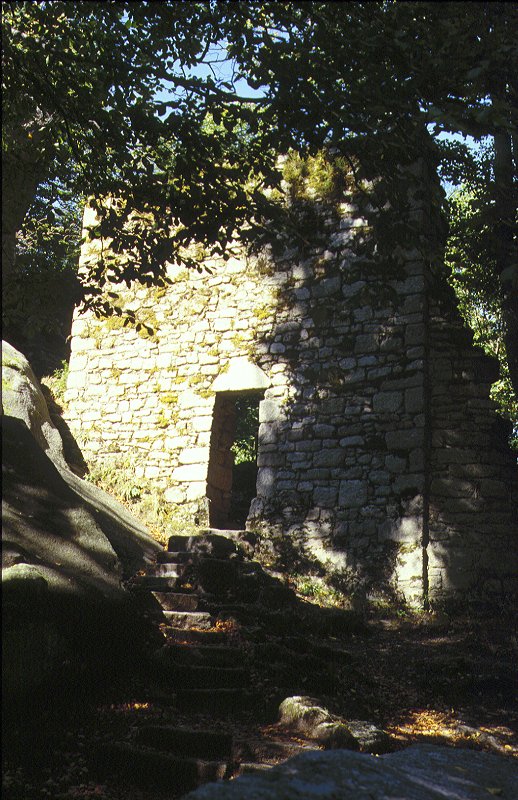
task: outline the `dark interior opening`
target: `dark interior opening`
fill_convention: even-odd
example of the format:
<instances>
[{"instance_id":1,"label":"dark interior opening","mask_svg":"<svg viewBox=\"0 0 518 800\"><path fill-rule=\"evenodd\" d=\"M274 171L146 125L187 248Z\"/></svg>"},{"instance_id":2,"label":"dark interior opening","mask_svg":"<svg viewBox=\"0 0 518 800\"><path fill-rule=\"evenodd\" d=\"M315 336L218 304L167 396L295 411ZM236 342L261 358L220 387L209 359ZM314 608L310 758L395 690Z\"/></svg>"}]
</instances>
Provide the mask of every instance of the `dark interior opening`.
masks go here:
<instances>
[{"instance_id":1,"label":"dark interior opening","mask_svg":"<svg viewBox=\"0 0 518 800\"><path fill-rule=\"evenodd\" d=\"M217 393L214 409L210 448L207 494L209 501L209 520L211 527L226 529L244 529L251 502L256 495L257 467L257 445L259 421L259 404L263 393L253 392L229 393Z\"/></svg>"}]
</instances>

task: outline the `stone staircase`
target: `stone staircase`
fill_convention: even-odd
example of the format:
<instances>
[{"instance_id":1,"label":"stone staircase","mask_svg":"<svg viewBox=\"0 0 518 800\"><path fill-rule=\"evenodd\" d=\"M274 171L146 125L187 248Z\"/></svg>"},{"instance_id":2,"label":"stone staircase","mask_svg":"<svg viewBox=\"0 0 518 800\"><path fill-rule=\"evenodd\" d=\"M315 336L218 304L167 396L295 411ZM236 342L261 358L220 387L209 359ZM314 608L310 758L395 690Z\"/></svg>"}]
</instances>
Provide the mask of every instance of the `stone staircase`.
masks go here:
<instances>
[{"instance_id":1,"label":"stone staircase","mask_svg":"<svg viewBox=\"0 0 518 800\"><path fill-rule=\"evenodd\" d=\"M92 756L92 767L100 778L118 776L145 791L168 790L168 797L177 797L205 782L232 778L245 772L260 771L305 749L316 749L288 738L250 736L250 725L243 736L229 734L228 729L238 730L243 717L251 721L261 696L252 684L246 644L232 626L221 621L222 610L246 606L247 599L256 600L270 579L257 564L246 558L246 542L240 541L245 532L208 530L192 537L171 536L167 551L159 552L155 564L131 579L127 587L148 603L149 612L165 638L165 644L153 654L151 669L143 700L162 709L160 722L136 726L119 741L106 742L98 746Z\"/></svg>"}]
</instances>

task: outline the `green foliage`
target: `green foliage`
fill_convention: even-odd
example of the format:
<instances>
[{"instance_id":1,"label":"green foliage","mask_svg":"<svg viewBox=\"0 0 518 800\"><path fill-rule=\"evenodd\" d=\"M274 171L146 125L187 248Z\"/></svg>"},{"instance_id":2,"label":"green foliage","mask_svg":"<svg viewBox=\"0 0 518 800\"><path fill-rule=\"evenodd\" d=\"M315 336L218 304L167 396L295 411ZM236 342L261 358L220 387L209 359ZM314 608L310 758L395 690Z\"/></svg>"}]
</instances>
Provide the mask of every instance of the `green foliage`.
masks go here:
<instances>
[{"instance_id":1,"label":"green foliage","mask_svg":"<svg viewBox=\"0 0 518 800\"><path fill-rule=\"evenodd\" d=\"M253 102L241 100L230 85L210 74L201 79L192 69L204 60L209 47L216 48L225 40L227 11L206 3L107 4L103 3L73 4L58 1L51 3L7 3L2 19L3 39L4 136L3 163L5 176L4 199L9 230L16 230L37 184L59 182L90 197L100 216L92 236L112 237L111 252L127 257L105 261L102 256L83 279L87 304L108 312L99 296L103 283L138 280L149 286L165 275L165 262L175 259L197 269L201 265L187 253L192 241L212 252L223 254L234 230L248 218L256 203L247 181L253 165L266 173L275 167L275 154L260 134L267 122L253 111ZM99 198L118 197L109 207ZM147 217L144 224L137 224L138 215ZM16 168L23 161L26 170Z\"/></svg>"},{"instance_id":2,"label":"green foliage","mask_svg":"<svg viewBox=\"0 0 518 800\"><path fill-rule=\"evenodd\" d=\"M294 574L289 577L290 583L298 595L313 602L322 607L338 607L342 608L350 604L350 599L341 592L333 588L321 577L304 574Z\"/></svg>"},{"instance_id":3,"label":"green foliage","mask_svg":"<svg viewBox=\"0 0 518 800\"><path fill-rule=\"evenodd\" d=\"M237 465L245 463L255 463L257 456L257 438L259 426L259 421L258 402L256 398L244 396L236 398L236 430L234 442L231 448L234 458L234 464Z\"/></svg>"},{"instance_id":4,"label":"green foliage","mask_svg":"<svg viewBox=\"0 0 518 800\"><path fill-rule=\"evenodd\" d=\"M7 276L3 289L2 322L7 336L12 332L23 331L25 339L32 340L41 335L58 335L64 339L69 332L73 308L80 295L77 277L82 213L81 199L49 184L43 184L26 216L17 238L18 247L17 270L15 274Z\"/></svg>"},{"instance_id":5,"label":"green foliage","mask_svg":"<svg viewBox=\"0 0 518 800\"><path fill-rule=\"evenodd\" d=\"M196 529L190 514L184 507L173 505L165 500L163 490L157 487L153 480L136 476L134 462L131 457L120 454L109 458L98 459L88 464L89 471L85 478L121 501L148 528L152 536L163 545L167 545L168 537L174 534L192 535Z\"/></svg>"},{"instance_id":6,"label":"green foliage","mask_svg":"<svg viewBox=\"0 0 518 800\"><path fill-rule=\"evenodd\" d=\"M65 405L64 395L66 390L69 371L69 365L67 361L63 360L60 368L56 369L51 375L42 378L42 383L48 387L55 403L57 403L59 407L63 408Z\"/></svg>"},{"instance_id":7,"label":"green foliage","mask_svg":"<svg viewBox=\"0 0 518 800\"><path fill-rule=\"evenodd\" d=\"M337 177L349 173L369 225L375 226L375 246L357 239L358 255L376 261L387 271L403 242L434 264L440 260L441 222L444 200L439 184L422 196L423 175L433 176L438 166L456 181L465 180L472 168L465 146L437 144L437 136L446 131L495 138L494 193L482 200L494 208L492 248L503 293L498 300L503 313L509 373L516 393L518 379L518 312L513 294L518 268L509 258L516 155L515 65L518 10L509 3L347 3L338 15L333 3L69 3L56 1L52 3L7 3L2 16L4 112L3 168L6 232L17 231L39 184L62 185L91 198L100 218L89 235L111 239L112 260L100 257L83 281L86 304L110 314L110 307L101 297L104 283L140 281L151 286L165 276L166 261L176 260L194 269L203 269L189 247L195 242L208 253L227 256L235 229L252 241L262 234L274 239L284 218L277 204L282 179L276 167L277 153L297 153L287 160L288 185L296 198L305 192L318 200L338 192ZM414 201L423 202L432 229L426 238L410 213ZM226 65L227 77L218 79L209 68L201 78L195 68L213 60ZM241 97L236 88L241 78L265 94L257 99ZM291 231L304 242L304 228L312 230L314 220L307 218L304 226ZM330 171L323 152L331 153L339 170ZM420 162L423 174L412 170ZM119 198L107 205L105 197Z\"/></svg>"},{"instance_id":8,"label":"green foliage","mask_svg":"<svg viewBox=\"0 0 518 800\"><path fill-rule=\"evenodd\" d=\"M282 166L282 177L287 184L289 197L293 200L314 200L335 201L341 198L347 185L350 174L349 166L344 158L337 157L333 158L322 149L314 155L303 156L292 150L285 159Z\"/></svg>"},{"instance_id":9,"label":"green foliage","mask_svg":"<svg viewBox=\"0 0 518 800\"><path fill-rule=\"evenodd\" d=\"M495 234L495 209L488 196L488 189L493 183L492 165L493 161L492 149L488 145L479 155L464 186L452 194L448 201L450 230L446 251L446 263L451 271L450 282L456 292L461 313L473 332L475 343L479 345L490 355L498 359L500 366L500 379L493 385L491 394L503 416L512 422L514 430L511 440L512 446L518 449L518 399L512 388L506 344L506 325L502 310L505 295L500 276L494 242Z\"/></svg>"}]
</instances>

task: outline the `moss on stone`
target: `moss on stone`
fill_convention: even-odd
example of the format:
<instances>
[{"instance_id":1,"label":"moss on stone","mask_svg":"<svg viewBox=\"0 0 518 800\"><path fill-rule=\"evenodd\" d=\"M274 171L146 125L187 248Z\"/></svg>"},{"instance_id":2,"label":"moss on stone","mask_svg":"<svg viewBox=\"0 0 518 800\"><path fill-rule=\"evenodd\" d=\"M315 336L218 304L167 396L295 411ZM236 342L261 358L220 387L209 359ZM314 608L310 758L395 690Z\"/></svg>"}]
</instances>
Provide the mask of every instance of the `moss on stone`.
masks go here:
<instances>
[{"instance_id":1,"label":"moss on stone","mask_svg":"<svg viewBox=\"0 0 518 800\"><path fill-rule=\"evenodd\" d=\"M177 404L178 400L178 393L174 392L165 392L160 395L160 401L165 405L172 405Z\"/></svg>"}]
</instances>

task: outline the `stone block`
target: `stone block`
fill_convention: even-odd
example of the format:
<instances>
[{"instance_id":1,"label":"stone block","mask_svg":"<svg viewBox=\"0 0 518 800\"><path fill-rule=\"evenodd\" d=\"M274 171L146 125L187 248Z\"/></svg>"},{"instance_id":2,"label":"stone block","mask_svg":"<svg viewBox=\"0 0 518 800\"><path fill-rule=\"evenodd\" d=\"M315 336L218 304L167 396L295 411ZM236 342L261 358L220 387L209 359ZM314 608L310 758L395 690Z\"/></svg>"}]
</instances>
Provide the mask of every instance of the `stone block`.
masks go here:
<instances>
[{"instance_id":1,"label":"stone block","mask_svg":"<svg viewBox=\"0 0 518 800\"><path fill-rule=\"evenodd\" d=\"M178 487L174 486L166 489L164 493L164 499L168 502L175 504L181 504L185 499L185 490Z\"/></svg>"},{"instance_id":2,"label":"stone block","mask_svg":"<svg viewBox=\"0 0 518 800\"><path fill-rule=\"evenodd\" d=\"M424 473L418 473L416 474L401 474L396 477L393 484L394 491L399 494L411 494L414 496L421 494L423 492L424 482Z\"/></svg>"},{"instance_id":3,"label":"stone block","mask_svg":"<svg viewBox=\"0 0 518 800\"><path fill-rule=\"evenodd\" d=\"M207 464L203 463L201 464L188 464L179 466L174 469L171 476L173 480L176 480L182 482L194 482L207 480Z\"/></svg>"},{"instance_id":4,"label":"stone block","mask_svg":"<svg viewBox=\"0 0 518 800\"><path fill-rule=\"evenodd\" d=\"M344 454L341 448L333 448L335 449L324 450L315 453L313 460L314 467L329 467L342 466L344 459Z\"/></svg>"},{"instance_id":5,"label":"stone block","mask_svg":"<svg viewBox=\"0 0 518 800\"><path fill-rule=\"evenodd\" d=\"M424 444L424 432L418 428L410 428L412 429L390 431L386 433L385 438L387 449L396 451L407 450L412 450Z\"/></svg>"},{"instance_id":6,"label":"stone block","mask_svg":"<svg viewBox=\"0 0 518 800\"><path fill-rule=\"evenodd\" d=\"M379 342L377 334L361 334L355 337L354 352L357 354L361 354L377 352L379 351Z\"/></svg>"},{"instance_id":7,"label":"stone block","mask_svg":"<svg viewBox=\"0 0 518 800\"><path fill-rule=\"evenodd\" d=\"M415 413L422 413L424 405L424 392L422 387L411 387L413 388L406 389L404 394L405 396L404 403L405 411L410 414Z\"/></svg>"},{"instance_id":8,"label":"stone block","mask_svg":"<svg viewBox=\"0 0 518 800\"><path fill-rule=\"evenodd\" d=\"M267 496L273 493L276 475L276 470L270 467L262 467L258 469L257 486L257 495Z\"/></svg>"},{"instance_id":9,"label":"stone block","mask_svg":"<svg viewBox=\"0 0 518 800\"><path fill-rule=\"evenodd\" d=\"M501 481L484 478L480 482L480 493L485 497L503 498L508 496L510 489L505 483Z\"/></svg>"},{"instance_id":10,"label":"stone block","mask_svg":"<svg viewBox=\"0 0 518 800\"><path fill-rule=\"evenodd\" d=\"M373 400L373 410L377 413L395 413L402 410L403 400L403 396L402 392L391 392L383 391L374 395Z\"/></svg>"},{"instance_id":11,"label":"stone block","mask_svg":"<svg viewBox=\"0 0 518 800\"><path fill-rule=\"evenodd\" d=\"M459 497L473 497L477 491L474 483L467 481L463 481L457 478L447 479L449 478L437 478L431 481L431 494L444 497L450 497L454 498Z\"/></svg>"},{"instance_id":12,"label":"stone block","mask_svg":"<svg viewBox=\"0 0 518 800\"><path fill-rule=\"evenodd\" d=\"M275 354L281 354L285 352L286 352L286 346L282 343L278 342L274 342L274 343L270 345L269 350L270 353Z\"/></svg>"},{"instance_id":13,"label":"stone block","mask_svg":"<svg viewBox=\"0 0 518 800\"><path fill-rule=\"evenodd\" d=\"M67 390L78 389L86 387L86 372L73 370L69 372L67 379Z\"/></svg>"},{"instance_id":14,"label":"stone block","mask_svg":"<svg viewBox=\"0 0 518 800\"><path fill-rule=\"evenodd\" d=\"M340 446L345 448L346 447L361 446L364 442L364 438L361 436L348 436L340 439Z\"/></svg>"},{"instance_id":15,"label":"stone block","mask_svg":"<svg viewBox=\"0 0 518 800\"><path fill-rule=\"evenodd\" d=\"M392 473L402 473L406 470L407 464L407 459L401 457L393 455L387 455L385 459L385 466L388 471Z\"/></svg>"},{"instance_id":16,"label":"stone block","mask_svg":"<svg viewBox=\"0 0 518 800\"><path fill-rule=\"evenodd\" d=\"M336 504L338 493L337 488L329 487L315 487L313 494L313 502L315 506L323 508L333 508ZM299 483L296 489L300 489L301 484Z\"/></svg>"},{"instance_id":17,"label":"stone block","mask_svg":"<svg viewBox=\"0 0 518 800\"><path fill-rule=\"evenodd\" d=\"M346 508L363 506L366 501L368 496L368 486L366 481L358 480L345 480L340 483L338 502L340 507Z\"/></svg>"},{"instance_id":18,"label":"stone block","mask_svg":"<svg viewBox=\"0 0 518 800\"><path fill-rule=\"evenodd\" d=\"M335 426L326 424L317 424L313 426L313 435L320 438L330 437L334 436L335 432Z\"/></svg>"},{"instance_id":19,"label":"stone block","mask_svg":"<svg viewBox=\"0 0 518 800\"><path fill-rule=\"evenodd\" d=\"M419 345L423 345L425 338L425 326L422 322L418 324L413 324L407 325L405 333L405 346Z\"/></svg>"},{"instance_id":20,"label":"stone block","mask_svg":"<svg viewBox=\"0 0 518 800\"><path fill-rule=\"evenodd\" d=\"M208 463L209 455L209 447L200 447L198 448L187 448L182 451L179 456L179 464L183 465L194 464L200 464L206 462Z\"/></svg>"},{"instance_id":21,"label":"stone block","mask_svg":"<svg viewBox=\"0 0 518 800\"><path fill-rule=\"evenodd\" d=\"M260 402L259 407L259 423L268 422L275 422L282 419L282 412L278 403L269 399L265 399Z\"/></svg>"},{"instance_id":22,"label":"stone block","mask_svg":"<svg viewBox=\"0 0 518 800\"><path fill-rule=\"evenodd\" d=\"M259 425L258 440L259 446L275 443L278 439L278 433L275 425L267 423L262 423Z\"/></svg>"},{"instance_id":23,"label":"stone block","mask_svg":"<svg viewBox=\"0 0 518 800\"><path fill-rule=\"evenodd\" d=\"M419 472L424 470L424 464L425 460L424 455L424 448L418 448L410 452L409 457L409 468L411 472Z\"/></svg>"}]
</instances>

